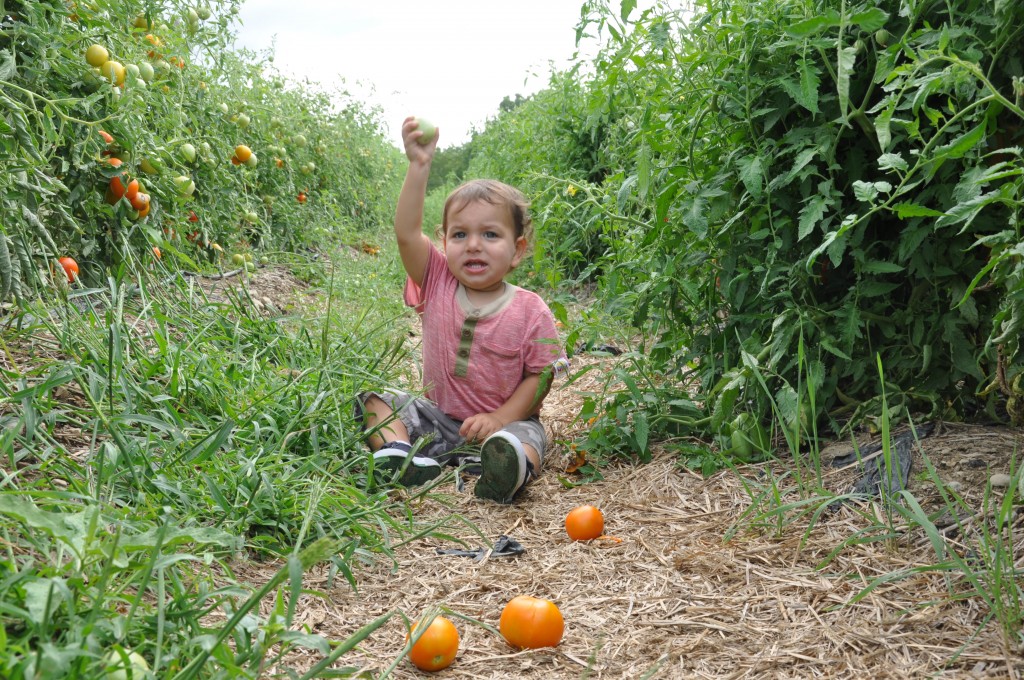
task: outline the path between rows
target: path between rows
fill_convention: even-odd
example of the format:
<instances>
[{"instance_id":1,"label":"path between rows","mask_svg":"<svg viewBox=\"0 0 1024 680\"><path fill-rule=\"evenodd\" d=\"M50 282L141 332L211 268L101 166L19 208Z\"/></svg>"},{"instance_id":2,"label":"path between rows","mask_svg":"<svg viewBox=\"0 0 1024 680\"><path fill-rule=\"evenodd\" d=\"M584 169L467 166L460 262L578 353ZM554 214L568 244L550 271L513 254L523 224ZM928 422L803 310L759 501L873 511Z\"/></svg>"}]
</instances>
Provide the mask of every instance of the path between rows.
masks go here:
<instances>
[{"instance_id":1,"label":"path between rows","mask_svg":"<svg viewBox=\"0 0 1024 680\"><path fill-rule=\"evenodd\" d=\"M567 621L563 642L555 649L516 651L485 627L455 618L463 640L455 663L434 678L507 678L872 677L1019 677L1024 671L1020 650L1005 649L995 624L978 631L987 610L976 597L952 602L942 574L921 573L877 587L864 599L854 600L874 577L935 563L934 554L921 534L910 533L903 540L852 545L832 557L834 549L864 526L864 519L848 506L809 527L811 518L789 518L781 525L750 522L751 488L767 477L786 475L786 463L763 464L703 477L679 467L677 457L657 447L651 464L614 464L602 470L604 480L574 487L562 484L570 458L565 446L582 428L574 419L586 391L596 389L614 358L583 358L600 366L570 388L553 390L542 413L555 444L543 475L509 507L478 500L447 477L427 496L412 503L411 514L421 523L448 521L446 532L473 547L485 547L504 533L526 546L523 556L477 559L437 554L437 550L460 547L457 542L428 538L397 548L395 560L355 566L359 590L353 591L343 579L330 580L325 566L307 573L307 587L323 591L327 597L306 596L298 621L311 631L340 641L381 615L400 611L413 618L435 605L496 627L504 603L521 593L555 600ZM979 502L987 476L1006 467L1024 442L1021 430L958 426L925 440L925 452L937 467L968 482L963 495ZM396 660L407 630L397 615L338 663L366 677L377 677ZM564 517L572 507L594 503L605 512L607 539L573 543L564 533ZM239 564L238 575L260 583L278 565ZM843 491L853 482L853 471L826 472L825 487ZM390 677L412 678L426 676L402 659ZM313 652L300 665L312 665L320 659ZM741 527L727 543L723 536L734 526ZM917 476L918 496L930 494ZM260 274L251 283L259 292Z\"/></svg>"}]
</instances>

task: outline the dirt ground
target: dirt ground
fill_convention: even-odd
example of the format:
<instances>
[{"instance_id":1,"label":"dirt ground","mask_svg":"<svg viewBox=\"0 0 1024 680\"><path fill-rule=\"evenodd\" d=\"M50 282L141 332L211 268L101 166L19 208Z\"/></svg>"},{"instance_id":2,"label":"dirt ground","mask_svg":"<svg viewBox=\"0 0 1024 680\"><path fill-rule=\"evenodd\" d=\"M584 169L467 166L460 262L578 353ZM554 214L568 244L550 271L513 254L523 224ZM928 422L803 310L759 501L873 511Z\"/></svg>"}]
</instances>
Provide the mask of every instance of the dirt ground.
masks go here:
<instances>
[{"instance_id":1,"label":"dirt ground","mask_svg":"<svg viewBox=\"0 0 1024 680\"><path fill-rule=\"evenodd\" d=\"M872 505L848 504L818 518L792 510L781 523L751 518L752 498L768 478L780 479L787 503L799 503L789 457L703 478L679 466L677 457L659 449L650 465L616 465L602 470L603 481L583 485L567 470L572 458L563 445L553 447L544 474L509 507L478 501L472 494L472 480L459 492L452 473L410 508L420 522L443 522L452 540L420 539L396 549L396 560L359 568L357 591L315 569L307 584L326 593L325 599L309 598L302 620L312 632L342 640L376 617L398 611L414 619L433 607L447 608L461 635L460 653L452 666L433 675L440 678L620 678L763 677L792 678L1020 677L1024 670L1020 647L1007 647L996 622L984 623L991 610L960 580L924 568L938 561L926 535L897 523L896 538L844 545L863 530ZM960 535L948 518L941 519L942 497L925 468L928 460L946 486L960 494L966 515L981 509L988 489L998 500L1024 448L1024 430L945 423L914 447L909 488L925 508L933 511L951 549L966 556L974 548L970 518ZM504 604L518 593L547 598L559 605L566 622L564 641L555 649L516 651L494 632ZM399 656L407 628L397 615L337 663L360 677L416 678L425 675ZM601 371L594 371L567 390L553 390L542 414L555 442L571 441L584 427L575 421L584 392L598 389ZM605 538L573 543L564 532L564 515L579 504L596 504L606 516ZM502 534L518 540L527 550L520 556L472 558L437 553L450 548L489 548ZM824 487L839 494L849 490L860 474L857 470L824 468ZM838 442L822 452L823 461L849 451L850 442ZM898 573L905 577L879 583L864 596L863 590L881 575ZM582 359L609 366L614 358ZM1018 517L1013 536L1022 534Z\"/></svg>"},{"instance_id":2,"label":"dirt ground","mask_svg":"<svg viewBox=\"0 0 1024 680\"><path fill-rule=\"evenodd\" d=\"M460 493L450 473L409 509L418 522L441 522L452 540L418 539L395 549L396 560L356 565L357 590L319 566L307 574L306 586L324 595L305 597L297 622L307 631L341 641L377 617L396 611L415 619L433 606L447 608L462 637L457 660L436 678L905 678L910 677L1017 678L1024 674L1023 650L1005 642L991 609L958 574L926 569L938 561L926 534L897 522L893 537L856 543L876 505L847 504L817 516L793 483L791 458L703 477L679 466L677 457L659 448L648 465L614 465L602 470L604 480L581 485L568 470L570 452L556 444L540 477L509 507L476 500L471 482ZM915 447L910 489L926 508L940 508L938 490L924 473L926 458L977 515L961 528L944 534L949 549L976 561L974 532L984 524L983 500L987 489L1000 498L1024 448L1024 430L946 423ZM566 621L563 641L555 648L530 651L511 649L495 631L503 604L520 593L547 598L557 603ZM397 615L335 664L358 677L379 678L393 665L389 678L425 677L400 655L407 628ZM310 301L301 283L285 270L269 267L258 270L250 280L251 297L261 313L286 312ZM556 442L571 440L583 427L573 419L585 391L598 385L597 370L567 390L554 389L542 415ZM563 530L565 513L581 503L597 505L605 515L605 537L587 542L571 542ZM522 556L477 558L437 554L439 549L489 546L504 534L525 546ZM774 478L790 511L757 519L757 498ZM261 586L281 565L237 563L235 575ZM855 469L824 469L824 487L842 494L858 478ZM1021 570L1021 518L1013 521L1013 559ZM221 295L227 281L202 283L212 296ZM310 667L321 659L312 652L296 661ZM588 360L610 364L614 357ZM72 451L82 447L69 436Z\"/></svg>"},{"instance_id":3,"label":"dirt ground","mask_svg":"<svg viewBox=\"0 0 1024 680\"><path fill-rule=\"evenodd\" d=\"M914 571L937 560L922 533L911 532L892 540L839 547L865 526L856 508L845 506L815 522L791 514L782 527L745 516L753 504L747 490L766 474L784 475L787 465L766 463L703 478L678 466L676 457L661 450L647 466L618 465L603 470L604 481L570 488L562 483L569 456L556 450L544 474L511 507L481 502L448 480L412 509L420 521L439 520L452 511L483 531L486 542L466 525L450 525L452 535L472 546L488 548L501 534L513 537L527 549L523 556L477 559L437 554L437 550L459 547L454 541L420 540L397 550L397 563L362 569L356 593L343 584L328 588L326 600L308 602L313 631L343 639L377 616L399 609L413 619L435 605L475 621L455 620L463 638L456 662L436 678L628 678L757 677L792 678L1019 677L1024 668L1020 650L1004 648L997 624L982 625L988 610L977 597L954 601L969 589L936 573ZM1022 431L951 425L922 441L912 472L914 492L925 504L936 490L919 475L924 455L951 481L960 482L966 503L978 508L990 475L1006 471L1024 443ZM520 593L547 598L559 605L566 622L564 641L555 649L516 651L479 622L496 628L503 604ZM401 620L394 619L343 659L346 665L376 679L397 660L391 678L412 678L424 675L397 656L406 632ZM567 511L580 504L596 504L606 516L606 538L588 542L569 541L562 524ZM857 477L854 470L826 471L826 488L845 492ZM903 572L907 577L880 585L862 599L857 596L879 575ZM567 413L564 402L579 396L555 391L549 399L552 413ZM312 573L310 586L327 587L325 574ZM564 435L579 425L548 421ZM949 537L951 548L961 548L956 536Z\"/></svg>"}]
</instances>

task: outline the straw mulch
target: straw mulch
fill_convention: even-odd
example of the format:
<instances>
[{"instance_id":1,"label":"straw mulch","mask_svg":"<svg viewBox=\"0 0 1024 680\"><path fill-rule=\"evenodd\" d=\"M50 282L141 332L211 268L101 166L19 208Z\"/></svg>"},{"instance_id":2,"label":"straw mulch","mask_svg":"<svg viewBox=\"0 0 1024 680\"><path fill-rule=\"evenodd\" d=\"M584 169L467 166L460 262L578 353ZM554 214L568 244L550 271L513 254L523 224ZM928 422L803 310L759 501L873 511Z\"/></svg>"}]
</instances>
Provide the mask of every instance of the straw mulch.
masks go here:
<instances>
[{"instance_id":1,"label":"straw mulch","mask_svg":"<svg viewBox=\"0 0 1024 680\"><path fill-rule=\"evenodd\" d=\"M868 524L850 505L817 518L788 514L780 524L752 521L750 487L793 471L783 462L721 472L707 479L679 467L676 456L658 449L649 465L618 464L602 469L604 480L568 489L559 479L579 480L565 471L570 458L564 446L582 427L575 421L584 391L600 392L601 366L568 389L555 389L546 401L543 416L555 442L543 474L511 507L478 501L470 491L458 493L450 476L408 510L417 523L443 522L445 532L472 547L488 546L505 533L527 548L524 555L483 559L438 555L436 549L464 547L454 540L420 539L395 549L396 560L352 565L359 583L356 591L321 565L306 574L306 587L324 596L304 595L294 627L341 641L379 616L399 611L414 619L436 605L496 628L504 603L521 593L556 601L566 620L565 636L558 648L517 652L486 627L452 615L462 638L458 659L436 678L916 678L1019 678L1024 672L1021 648L1006 644L990 608L957 573L917 572L937 560L923 532L910 530L896 539L840 547ZM1021 430L958 426L925 439L915 457L911 489L926 507L935 507L935 489L922 479L922 454L979 509L992 473L1009 473L1024 444ZM400 616L396 616L338 662L362 677L377 678L397 660L392 678L426 677L399 656L407 631ZM580 504L595 504L605 512L607 538L587 542L570 542L562 526L567 511ZM232 566L236 577L259 588L282 566L241 560ZM274 279L274 285L257 285L257 298L269 308L285 309L296 283ZM948 532L949 547L976 561L976 539ZM854 471L826 472L825 487L841 492L850 487ZM321 659L312 652L289 654L288 665L308 668ZM1012 526L1017 573L1023 568L1020 517ZM906 577L882 583L861 599L857 596L878 576L900 573ZM273 270L260 270L253 281L267 284ZM985 524L980 512L966 529L974 532ZM269 597L262 607L267 614L274 603Z\"/></svg>"},{"instance_id":2,"label":"straw mulch","mask_svg":"<svg viewBox=\"0 0 1024 680\"><path fill-rule=\"evenodd\" d=\"M519 652L483 626L453 617L462 638L458 658L437 678L799 678L1018 677L1024 670L1020 650L1005 648L997 623L983 624L990 611L956 575L912 572L937 560L919 531L899 539L849 546L819 566L866 523L849 506L822 516L812 528L810 518L788 518L782 527L743 519L752 502L741 478L728 470L706 479L678 467L676 457L661 450L649 465L619 465L602 470L605 480L569 489L560 482L566 463L564 452L555 451L543 475L511 507L483 502L446 480L428 497L410 507L419 522L440 521L453 512L479 528L486 541L464 523L448 522L448 532L473 547L487 547L505 533L527 548L523 556L477 559L436 554L437 549L462 547L451 541L422 538L396 550L397 564L381 563L358 570L358 591L315 570L308 575L307 587L326 591L325 599L307 598L304 618L311 631L341 640L380 615L399 610L413 619L437 604L496 628L504 603L520 593L556 601L566 621L564 638L558 648ZM367 677L379 677L401 652L407 628L397 615L340 662ZM569 541L562 525L567 511L580 504L595 504L605 512L607 537L589 542ZM566 437L577 425L563 419L576 408L578 393L553 394L545 408L549 426ZM900 571L911 575L880 585L858 602L854 599L875 577ZM424 677L407 660L400 661L390 678ZM744 480L763 480L769 468L765 464L740 470ZM850 470L827 480L841 490L854 479Z\"/></svg>"}]
</instances>

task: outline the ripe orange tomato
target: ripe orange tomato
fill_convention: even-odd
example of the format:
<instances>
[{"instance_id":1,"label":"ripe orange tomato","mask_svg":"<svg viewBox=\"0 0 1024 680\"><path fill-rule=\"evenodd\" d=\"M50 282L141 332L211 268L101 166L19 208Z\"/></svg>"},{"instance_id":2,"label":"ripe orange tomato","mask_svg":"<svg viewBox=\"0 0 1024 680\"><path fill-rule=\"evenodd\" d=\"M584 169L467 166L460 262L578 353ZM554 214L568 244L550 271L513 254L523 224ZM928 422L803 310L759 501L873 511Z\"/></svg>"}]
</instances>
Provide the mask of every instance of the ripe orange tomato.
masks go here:
<instances>
[{"instance_id":1,"label":"ripe orange tomato","mask_svg":"<svg viewBox=\"0 0 1024 680\"><path fill-rule=\"evenodd\" d=\"M251 149L247 146L243 144L239 144L235 149L234 154L234 158L238 160L238 163L246 163L252 155Z\"/></svg>"},{"instance_id":2,"label":"ripe orange tomato","mask_svg":"<svg viewBox=\"0 0 1024 680\"><path fill-rule=\"evenodd\" d=\"M408 658L418 669L426 671L437 671L449 666L457 655L460 637L456 628L447 618L439 616L433 620L408 653ZM406 640L410 639L411 632L406 636Z\"/></svg>"},{"instance_id":3,"label":"ripe orange tomato","mask_svg":"<svg viewBox=\"0 0 1024 680\"><path fill-rule=\"evenodd\" d=\"M190 211L189 218L188 216L188 221L194 223L199 221L199 219L197 215L194 211Z\"/></svg>"},{"instance_id":4,"label":"ripe orange tomato","mask_svg":"<svg viewBox=\"0 0 1024 680\"><path fill-rule=\"evenodd\" d=\"M110 179L108 186L108 189L106 197L107 202L111 204L117 203L125 194L126 188L122 181L120 176L115 176Z\"/></svg>"},{"instance_id":5,"label":"ripe orange tomato","mask_svg":"<svg viewBox=\"0 0 1024 680\"><path fill-rule=\"evenodd\" d=\"M554 603L548 600L520 594L507 603L500 617L499 630L508 643L517 648L530 648L553 647L558 645L564 632L564 620L560 611Z\"/></svg>"},{"instance_id":6,"label":"ripe orange tomato","mask_svg":"<svg viewBox=\"0 0 1024 680\"><path fill-rule=\"evenodd\" d=\"M76 261L70 257L62 257L58 260L67 277L69 282L73 282L79 275L79 267Z\"/></svg>"},{"instance_id":7,"label":"ripe orange tomato","mask_svg":"<svg viewBox=\"0 0 1024 680\"><path fill-rule=\"evenodd\" d=\"M141 186L137 179L133 179L127 185L124 192L124 197L134 204L135 198L140 194Z\"/></svg>"},{"instance_id":8,"label":"ripe orange tomato","mask_svg":"<svg viewBox=\"0 0 1024 680\"><path fill-rule=\"evenodd\" d=\"M112 144L114 141L114 137L107 132L103 130L99 130L98 135L103 139L106 144Z\"/></svg>"},{"instance_id":9,"label":"ripe orange tomato","mask_svg":"<svg viewBox=\"0 0 1024 680\"><path fill-rule=\"evenodd\" d=\"M602 512L597 508L591 505L584 505L573 509L566 515L565 524L566 531L570 538L576 541L593 539L602 535L604 530L604 520Z\"/></svg>"},{"instance_id":10,"label":"ripe orange tomato","mask_svg":"<svg viewBox=\"0 0 1024 680\"><path fill-rule=\"evenodd\" d=\"M116 175L110 178L106 195L106 201L111 204L116 203L125 194L126 188L122 180L122 175ZM112 157L105 159L112 167L119 168L124 163L119 158Z\"/></svg>"},{"instance_id":11,"label":"ripe orange tomato","mask_svg":"<svg viewBox=\"0 0 1024 680\"><path fill-rule=\"evenodd\" d=\"M300 192L297 197L298 202L301 203L305 203L307 199L306 194L301 192Z\"/></svg>"},{"instance_id":12,"label":"ripe orange tomato","mask_svg":"<svg viewBox=\"0 0 1024 680\"><path fill-rule=\"evenodd\" d=\"M133 209L140 212L140 217L145 217L149 212L151 204L151 198L149 194L137 192L135 196L129 200Z\"/></svg>"}]
</instances>

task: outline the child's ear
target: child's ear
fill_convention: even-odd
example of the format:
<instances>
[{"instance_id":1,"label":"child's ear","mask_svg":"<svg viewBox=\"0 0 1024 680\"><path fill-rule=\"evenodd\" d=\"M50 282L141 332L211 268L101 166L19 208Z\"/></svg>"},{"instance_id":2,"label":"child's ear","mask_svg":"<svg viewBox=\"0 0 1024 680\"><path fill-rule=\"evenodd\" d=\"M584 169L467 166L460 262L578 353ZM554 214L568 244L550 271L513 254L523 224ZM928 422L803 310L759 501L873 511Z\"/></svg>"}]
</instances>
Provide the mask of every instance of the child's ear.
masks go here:
<instances>
[{"instance_id":1,"label":"child's ear","mask_svg":"<svg viewBox=\"0 0 1024 680\"><path fill-rule=\"evenodd\" d=\"M515 253L512 262L512 267L518 266L526 251L527 245L527 239L521 236L516 239L515 246Z\"/></svg>"}]
</instances>

